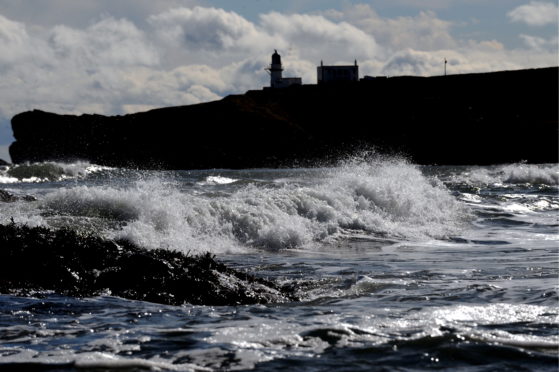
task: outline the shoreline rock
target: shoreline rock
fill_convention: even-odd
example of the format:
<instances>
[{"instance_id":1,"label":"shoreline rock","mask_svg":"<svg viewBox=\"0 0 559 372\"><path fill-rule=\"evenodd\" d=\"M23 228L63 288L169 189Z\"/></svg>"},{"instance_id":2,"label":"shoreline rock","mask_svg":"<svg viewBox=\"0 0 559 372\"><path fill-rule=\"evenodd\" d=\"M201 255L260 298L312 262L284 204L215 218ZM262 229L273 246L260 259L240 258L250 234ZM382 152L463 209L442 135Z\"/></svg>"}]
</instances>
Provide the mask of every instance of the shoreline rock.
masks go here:
<instances>
[{"instance_id":1,"label":"shoreline rock","mask_svg":"<svg viewBox=\"0 0 559 372\"><path fill-rule=\"evenodd\" d=\"M68 229L52 230L42 227L28 227L12 224L0 226L0 293L24 295L38 291L53 291L60 294L79 297L85 297L108 294L129 299L174 305L190 304L199 305L231 305L275 303L296 300L292 290L280 286L271 281L229 268L215 260L209 253L197 256L192 256L166 250L145 250L126 241L112 241L91 235L84 235Z\"/></svg>"},{"instance_id":2,"label":"shoreline rock","mask_svg":"<svg viewBox=\"0 0 559 372\"><path fill-rule=\"evenodd\" d=\"M431 77L402 77L372 78L350 83L294 86L284 89L265 89L226 97L222 100L194 105L163 108L123 116L81 115L59 115L36 110L17 114L12 120L15 141L9 149L14 163L30 162L86 160L99 165L157 169L255 168L321 164L326 159L335 159L360 150L373 148L379 153L404 155L416 164L461 165L483 165L519 162L538 163L558 163L558 67L536 69Z\"/></svg>"},{"instance_id":3,"label":"shoreline rock","mask_svg":"<svg viewBox=\"0 0 559 372\"><path fill-rule=\"evenodd\" d=\"M19 201L28 201L28 202L37 200L37 198L31 195L17 195L2 189L0 189L0 202L4 202L9 203Z\"/></svg>"}]
</instances>

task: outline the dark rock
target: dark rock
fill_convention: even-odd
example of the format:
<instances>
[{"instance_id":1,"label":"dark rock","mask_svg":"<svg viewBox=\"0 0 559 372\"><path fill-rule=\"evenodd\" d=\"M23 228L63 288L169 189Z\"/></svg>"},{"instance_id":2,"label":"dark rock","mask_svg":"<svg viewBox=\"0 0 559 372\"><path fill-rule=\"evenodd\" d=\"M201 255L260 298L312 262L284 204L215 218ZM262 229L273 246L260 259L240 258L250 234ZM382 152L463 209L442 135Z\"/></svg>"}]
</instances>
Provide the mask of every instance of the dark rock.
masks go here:
<instances>
[{"instance_id":1,"label":"dark rock","mask_svg":"<svg viewBox=\"0 0 559 372\"><path fill-rule=\"evenodd\" d=\"M210 305L230 305L280 302L295 299L291 291L272 282L229 268L218 262L209 254L190 256L167 250L145 250L125 241L112 241L63 229L54 231L41 227L30 228L13 224L0 225L0 293L24 294L39 291L51 290L61 294L81 297L108 293L130 299L177 305L186 303Z\"/></svg>"},{"instance_id":2,"label":"dark rock","mask_svg":"<svg viewBox=\"0 0 559 372\"><path fill-rule=\"evenodd\" d=\"M0 159L0 166L5 166L10 165L10 163L2 159Z\"/></svg>"},{"instance_id":3,"label":"dark rock","mask_svg":"<svg viewBox=\"0 0 559 372\"><path fill-rule=\"evenodd\" d=\"M0 190L0 202L14 202L23 200L24 201L34 201L38 200L33 196L29 195L21 195L23 196L13 194L5 190Z\"/></svg>"},{"instance_id":4,"label":"dark rock","mask_svg":"<svg viewBox=\"0 0 559 372\"><path fill-rule=\"evenodd\" d=\"M18 198L14 195L4 190L0 190L0 201L5 202L14 202L18 200Z\"/></svg>"},{"instance_id":5,"label":"dark rock","mask_svg":"<svg viewBox=\"0 0 559 372\"><path fill-rule=\"evenodd\" d=\"M419 164L489 164L525 161L532 163L558 162L558 67L540 69L430 77L394 77L336 84L294 86L284 89L268 89L227 97L219 101L189 106L164 108L129 115L108 117L97 115L59 115L35 110L16 115L11 121L16 142L9 147L13 162L84 159L101 165L177 169L270 167L313 164L360 150L374 147L378 152L402 154Z\"/></svg>"}]
</instances>

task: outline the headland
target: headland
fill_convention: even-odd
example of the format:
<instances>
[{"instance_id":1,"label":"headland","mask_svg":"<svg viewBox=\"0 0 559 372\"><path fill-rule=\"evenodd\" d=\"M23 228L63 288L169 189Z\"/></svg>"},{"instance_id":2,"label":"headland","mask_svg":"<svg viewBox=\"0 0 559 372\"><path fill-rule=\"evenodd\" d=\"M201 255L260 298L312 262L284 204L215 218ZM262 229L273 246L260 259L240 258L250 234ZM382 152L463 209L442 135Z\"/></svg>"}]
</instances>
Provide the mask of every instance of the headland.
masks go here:
<instances>
[{"instance_id":1,"label":"headland","mask_svg":"<svg viewBox=\"0 0 559 372\"><path fill-rule=\"evenodd\" d=\"M362 150L374 149L380 153L404 155L416 164L461 165L481 165L519 162L540 163L554 163L558 161L558 67L536 69L429 77L367 77L361 80L313 85L294 85L286 88L249 91L241 95L230 95L218 101L192 105L155 109L150 111L119 116L85 115L61 115L35 110L13 116L12 125L15 141L9 149L14 163L28 162L85 160L102 165L125 167L170 169L247 168L314 165Z\"/></svg>"}]
</instances>

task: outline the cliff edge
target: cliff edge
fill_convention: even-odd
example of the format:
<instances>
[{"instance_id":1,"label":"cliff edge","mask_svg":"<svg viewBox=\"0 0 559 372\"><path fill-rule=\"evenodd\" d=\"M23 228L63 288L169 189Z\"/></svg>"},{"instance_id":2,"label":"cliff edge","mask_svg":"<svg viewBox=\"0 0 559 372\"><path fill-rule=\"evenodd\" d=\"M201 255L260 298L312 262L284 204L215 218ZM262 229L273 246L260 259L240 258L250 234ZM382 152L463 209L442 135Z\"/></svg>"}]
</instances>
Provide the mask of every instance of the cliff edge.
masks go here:
<instances>
[{"instance_id":1,"label":"cliff edge","mask_svg":"<svg viewBox=\"0 0 559 372\"><path fill-rule=\"evenodd\" d=\"M186 106L164 108L121 116L81 115L61 115L35 110L13 116L12 127L16 141L10 146L10 154L14 163L54 160L63 161L82 159L101 165L172 169L272 167L309 164L371 147L380 152L401 154L420 164L491 164L517 162L546 163L558 161L558 67L537 69L430 77L369 78L358 82L316 85L293 86L285 89L267 89L229 96L218 101Z\"/></svg>"}]
</instances>

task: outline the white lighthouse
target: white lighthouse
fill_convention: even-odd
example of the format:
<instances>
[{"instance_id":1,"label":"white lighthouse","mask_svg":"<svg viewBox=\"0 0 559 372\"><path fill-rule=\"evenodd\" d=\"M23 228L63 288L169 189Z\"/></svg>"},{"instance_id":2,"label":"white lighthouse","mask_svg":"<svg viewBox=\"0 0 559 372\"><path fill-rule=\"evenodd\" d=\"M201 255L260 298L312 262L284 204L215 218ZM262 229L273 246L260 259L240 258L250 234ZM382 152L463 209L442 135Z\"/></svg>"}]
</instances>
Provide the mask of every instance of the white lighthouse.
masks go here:
<instances>
[{"instance_id":1,"label":"white lighthouse","mask_svg":"<svg viewBox=\"0 0 559 372\"><path fill-rule=\"evenodd\" d=\"M272 58L272 62L269 68L267 68L270 74L270 84L271 88L283 88L287 87L291 85L301 85L303 80L299 77L295 77L283 78L282 75L283 67L282 69L281 57L275 49Z\"/></svg>"}]
</instances>

